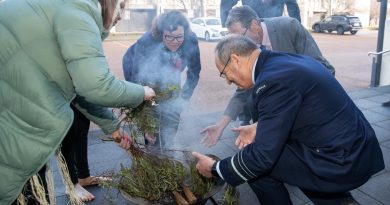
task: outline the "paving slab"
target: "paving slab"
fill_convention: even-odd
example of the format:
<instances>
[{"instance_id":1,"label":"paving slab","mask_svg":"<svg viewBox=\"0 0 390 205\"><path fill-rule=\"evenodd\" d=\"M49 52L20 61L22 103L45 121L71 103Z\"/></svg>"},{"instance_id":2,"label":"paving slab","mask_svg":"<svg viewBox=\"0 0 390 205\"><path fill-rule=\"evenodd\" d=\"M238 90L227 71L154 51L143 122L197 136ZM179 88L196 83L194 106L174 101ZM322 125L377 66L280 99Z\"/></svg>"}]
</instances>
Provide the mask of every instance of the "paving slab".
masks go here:
<instances>
[{"instance_id":1,"label":"paving slab","mask_svg":"<svg viewBox=\"0 0 390 205\"><path fill-rule=\"evenodd\" d=\"M389 204L390 202L390 175L389 171L380 175L378 175L372 178L365 184L360 187L359 190L371 197L379 202L383 204Z\"/></svg>"}]
</instances>

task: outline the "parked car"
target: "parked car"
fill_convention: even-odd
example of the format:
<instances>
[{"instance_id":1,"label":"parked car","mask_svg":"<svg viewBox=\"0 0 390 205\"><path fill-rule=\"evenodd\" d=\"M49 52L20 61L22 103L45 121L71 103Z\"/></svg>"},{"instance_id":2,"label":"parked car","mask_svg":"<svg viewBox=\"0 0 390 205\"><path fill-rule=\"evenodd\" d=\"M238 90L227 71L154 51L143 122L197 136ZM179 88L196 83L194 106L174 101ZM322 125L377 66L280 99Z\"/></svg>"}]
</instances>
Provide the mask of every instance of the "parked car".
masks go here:
<instances>
[{"instance_id":1,"label":"parked car","mask_svg":"<svg viewBox=\"0 0 390 205\"><path fill-rule=\"evenodd\" d=\"M202 38L206 40L206 41L217 40L222 39L228 33L227 29L222 27L221 22L219 18L211 17L200 17L198 18L194 18L191 22L191 27L192 31L196 34L198 38Z\"/></svg>"},{"instance_id":2,"label":"parked car","mask_svg":"<svg viewBox=\"0 0 390 205\"><path fill-rule=\"evenodd\" d=\"M312 27L313 30L318 33L322 32L325 30L329 32L330 33L334 31L336 31L338 35L342 35L345 33L344 32L348 31L353 35L357 33L362 27L362 26L361 22L359 18L355 16L343 15L333 15L313 24Z\"/></svg>"}]
</instances>

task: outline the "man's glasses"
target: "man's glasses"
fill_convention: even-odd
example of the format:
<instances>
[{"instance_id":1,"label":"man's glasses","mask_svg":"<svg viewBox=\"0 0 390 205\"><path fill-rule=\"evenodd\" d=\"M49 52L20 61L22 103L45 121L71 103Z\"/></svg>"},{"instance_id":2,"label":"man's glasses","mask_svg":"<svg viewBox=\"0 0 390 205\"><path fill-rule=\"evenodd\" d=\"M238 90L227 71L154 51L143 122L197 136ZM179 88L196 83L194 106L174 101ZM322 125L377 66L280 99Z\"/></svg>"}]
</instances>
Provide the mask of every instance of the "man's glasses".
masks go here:
<instances>
[{"instance_id":1,"label":"man's glasses","mask_svg":"<svg viewBox=\"0 0 390 205\"><path fill-rule=\"evenodd\" d=\"M226 73L225 75L224 71L229 63L231 59L231 57L229 57L221 72L220 73L220 77L222 78L226 78Z\"/></svg>"},{"instance_id":2,"label":"man's glasses","mask_svg":"<svg viewBox=\"0 0 390 205\"><path fill-rule=\"evenodd\" d=\"M245 36L248 30L248 29L247 27L242 35L243 36Z\"/></svg>"},{"instance_id":3,"label":"man's glasses","mask_svg":"<svg viewBox=\"0 0 390 205\"><path fill-rule=\"evenodd\" d=\"M180 43L181 42L185 41L184 40L184 35L176 36L168 35L164 35L165 40L171 42L175 40Z\"/></svg>"}]
</instances>

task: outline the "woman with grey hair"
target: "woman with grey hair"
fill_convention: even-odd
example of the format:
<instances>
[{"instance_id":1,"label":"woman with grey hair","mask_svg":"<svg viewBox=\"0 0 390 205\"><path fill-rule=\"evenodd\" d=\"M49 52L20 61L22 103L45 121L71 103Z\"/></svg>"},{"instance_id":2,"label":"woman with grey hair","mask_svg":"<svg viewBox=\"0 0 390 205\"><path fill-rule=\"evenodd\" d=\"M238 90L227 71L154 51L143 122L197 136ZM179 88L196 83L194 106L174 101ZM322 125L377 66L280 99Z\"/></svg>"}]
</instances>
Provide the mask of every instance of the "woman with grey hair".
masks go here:
<instances>
[{"instance_id":1,"label":"woman with grey hair","mask_svg":"<svg viewBox=\"0 0 390 205\"><path fill-rule=\"evenodd\" d=\"M27 197L31 204L49 204L45 195L44 188L46 183L45 176L45 165L53 154L58 150L74 119L74 114L69 104L72 104L89 119L101 127L106 134L111 134L113 138L121 141L120 146L124 148L128 148L131 142L129 135L120 129L116 118L108 107L119 107L123 106L136 107L145 100L151 100L155 95L152 89L117 79L110 71L102 47L102 41L107 35L109 30L120 18L122 0L80 0L76 1L46 0L35 1L27 0L13 0L0 2L0 98L0 177L0 204L11 204L18 198L19 203L25 203L24 198L21 193L26 182L31 182L33 188L40 187L41 192L34 192L34 197ZM75 197L72 185L68 185L72 201L79 202L79 198ZM65 167L60 167L64 175L68 174ZM39 172L40 180L35 174Z\"/></svg>"},{"instance_id":2,"label":"woman with grey hair","mask_svg":"<svg viewBox=\"0 0 390 205\"><path fill-rule=\"evenodd\" d=\"M180 121L180 115L184 108L188 103L199 80L199 74L201 69L199 48L197 37L190 29L188 21L180 11L171 11L162 14L154 19L151 31L147 32L134 44L129 48L123 58L123 66L124 76L127 81L148 85L159 90L165 90L172 86L179 88L169 99L160 103L159 110L161 111L159 139L162 147L168 147L173 145L173 140L178 128ZM153 145L156 141L156 133L145 133L145 139ZM187 67L187 79L181 89L181 74Z\"/></svg>"}]
</instances>

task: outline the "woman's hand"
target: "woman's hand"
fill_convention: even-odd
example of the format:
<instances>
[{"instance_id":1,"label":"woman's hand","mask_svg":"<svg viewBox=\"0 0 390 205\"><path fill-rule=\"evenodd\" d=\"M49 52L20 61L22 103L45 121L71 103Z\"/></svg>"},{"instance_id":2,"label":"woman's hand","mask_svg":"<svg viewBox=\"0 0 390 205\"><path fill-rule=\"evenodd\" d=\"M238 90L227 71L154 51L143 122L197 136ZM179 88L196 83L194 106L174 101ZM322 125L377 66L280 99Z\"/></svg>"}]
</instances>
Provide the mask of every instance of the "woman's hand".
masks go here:
<instances>
[{"instance_id":1,"label":"woman's hand","mask_svg":"<svg viewBox=\"0 0 390 205\"><path fill-rule=\"evenodd\" d=\"M156 96L155 91L151 88L147 86L143 86L144 90L144 100L147 101L152 101L155 97Z\"/></svg>"},{"instance_id":2,"label":"woman's hand","mask_svg":"<svg viewBox=\"0 0 390 205\"><path fill-rule=\"evenodd\" d=\"M129 149L131 144L133 142L130 134L129 134L121 128L117 129L119 130L114 131L111 135L115 142L117 142L120 147L124 149Z\"/></svg>"}]
</instances>

